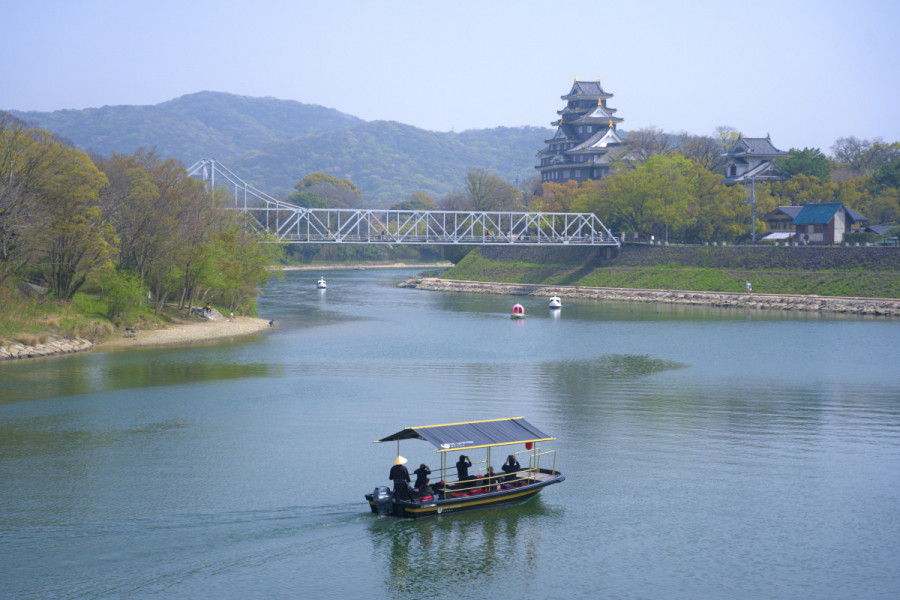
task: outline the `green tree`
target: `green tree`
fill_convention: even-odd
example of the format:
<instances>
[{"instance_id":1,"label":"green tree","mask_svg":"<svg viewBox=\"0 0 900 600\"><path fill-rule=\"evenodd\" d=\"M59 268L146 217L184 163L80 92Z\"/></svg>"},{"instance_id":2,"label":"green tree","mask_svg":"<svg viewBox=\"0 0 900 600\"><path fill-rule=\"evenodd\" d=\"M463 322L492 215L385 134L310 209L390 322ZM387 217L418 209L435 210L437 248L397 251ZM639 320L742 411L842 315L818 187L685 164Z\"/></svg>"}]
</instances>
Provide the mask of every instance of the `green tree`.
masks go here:
<instances>
[{"instance_id":1,"label":"green tree","mask_svg":"<svg viewBox=\"0 0 900 600\"><path fill-rule=\"evenodd\" d=\"M288 196L288 202L297 206L305 208L328 208L327 203L323 199L313 192L309 191L295 191Z\"/></svg>"},{"instance_id":2,"label":"green tree","mask_svg":"<svg viewBox=\"0 0 900 600\"><path fill-rule=\"evenodd\" d=\"M309 174L294 186L297 192L311 192L326 202L327 207L334 208L354 208L359 206L361 192L357 186L350 181L320 172L315 172Z\"/></svg>"},{"instance_id":3,"label":"green tree","mask_svg":"<svg viewBox=\"0 0 900 600\"><path fill-rule=\"evenodd\" d=\"M816 177L823 183L830 181L830 176L832 168L830 160L817 148L805 148L801 150L793 148L789 150L789 156L775 161L779 166L792 176L802 174L812 177Z\"/></svg>"},{"instance_id":4,"label":"green tree","mask_svg":"<svg viewBox=\"0 0 900 600\"><path fill-rule=\"evenodd\" d=\"M890 162L884 164L876 170L872 177L872 181L878 186L883 187L900 189L900 157Z\"/></svg>"},{"instance_id":5,"label":"green tree","mask_svg":"<svg viewBox=\"0 0 900 600\"><path fill-rule=\"evenodd\" d=\"M465 179L466 194L473 209L477 211L510 211L521 207L521 192L514 186L504 181L500 178L482 169L475 169L467 172Z\"/></svg>"},{"instance_id":6,"label":"green tree","mask_svg":"<svg viewBox=\"0 0 900 600\"><path fill-rule=\"evenodd\" d=\"M4 112L0 112L0 283L29 263L32 258L29 248L30 231L37 226L36 220L38 207L36 189L39 176L46 168L58 146L42 142L52 137L46 132L27 128L25 123Z\"/></svg>"},{"instance_id":7,"label":"green tree","mask_svg":"<svg viewBox=\"0 0 900 600\"><path fill-rule=\"evenodd\" d=\"M42 257L47 269L50 288L58 298L70 299L84 282L89 273L103 265L114 257L118 243L113 226L103 218L100 207L100 190L108 181L84 152L63 146L55 139L44 142L57 146L52 167L47 169L39 176L36 186L39 208L42 218L41 226L33 231L36 253Z\"/></svg>"},{"instance_id":8,"label":"green tree","mask_svg":"<svg viewBox=\"0 0 900 600\"><path fill-rule=\"evenodd\" d=\"M411 195L410 199L391 206L391 210L436 210L436 204L434 198L423 192L416 192Z\"/></svg>"},{"instance_id":9,"label":"green tree","mask_svg":"<svg viewBox=\"0 0 900 600\"><path fill-rule=\"evenodd\" d=\"M100 276L102 295L108 301L107 317L111 320L120 324L128 321L129 317L141 307L144 298L142 285L136 274L128 271L114 269L111 263L107 263Z\"/></svg>"}]
</instances>

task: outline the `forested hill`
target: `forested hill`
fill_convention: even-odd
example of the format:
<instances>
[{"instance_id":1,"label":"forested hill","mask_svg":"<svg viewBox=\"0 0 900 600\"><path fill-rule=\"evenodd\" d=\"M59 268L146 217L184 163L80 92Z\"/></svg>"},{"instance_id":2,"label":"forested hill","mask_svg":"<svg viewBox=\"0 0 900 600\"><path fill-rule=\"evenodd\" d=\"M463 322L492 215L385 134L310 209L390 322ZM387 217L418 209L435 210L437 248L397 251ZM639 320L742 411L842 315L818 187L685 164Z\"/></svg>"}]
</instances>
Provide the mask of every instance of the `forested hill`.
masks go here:
<instances>
[{"instance_id":1,"label":"forested hill","mask_svg":"<svg viewBox=\"0 0 900 600\"><path fill-rule=\"evenodd\" d=\"M380 207L389 206L407 199L414 192L425 192L437 199L452 191L463 191L465 173L471 169L487 169L513 184L535 175L535 154L550 135L549 130L533 127L484 129L453 133L433 132L395 122L375 121L344 130L337 130L299 137L292 140L273 144L260 150L247 153L236 161L233 169L240 175L266 182L264 190L285 193L309 172L321 171L350 180L358 186L371 205Z\"/></svg>"},{"instance_id":2,"label":"forested hill","mask_svg":"<svg viewBox=\"0 0 900 600\"><path fill-rule=\"evenodd\" d=\"M360 119L325 107L269 98L256 98L217 92L200 92L151 106L108 106L78 110L62 110L51 112L26 112L10 111L14 116L53 132L70 141L82 150L93 151L106 157L112 153L131 154L140 147L153 148L164 158L172 157L189 165L201 158L212 157L227 162L246 152L277 141L329 130L346 128L365 123Z\"/></svg>"},{"instance_id":3,"label":"forested hill","mask_svg":"<svg viewBox=\"0 0 900 600\"><path fill-rule=\"evenodd\" d=\"M437 199L451 191L461 191L467 169L485 168L514 184L534 175L535 155L553 130L535 127L503 128L446 133L429 131L398 123L381 121L368 122L330 108L271 98L256 98L216 92L200 92L152 106L118 106L49 112L11 112L15 117L49 130L71 141L76 147L108 157L111 153L131 154L139 148L154 148L162 158L173 157L187 166L202 158L214 157L261 190L283 197L308 173L318 171L349 179L362 190L365 205L383 207L408 199L413 192L426 192Z\"/></svg>"}]
</instances>

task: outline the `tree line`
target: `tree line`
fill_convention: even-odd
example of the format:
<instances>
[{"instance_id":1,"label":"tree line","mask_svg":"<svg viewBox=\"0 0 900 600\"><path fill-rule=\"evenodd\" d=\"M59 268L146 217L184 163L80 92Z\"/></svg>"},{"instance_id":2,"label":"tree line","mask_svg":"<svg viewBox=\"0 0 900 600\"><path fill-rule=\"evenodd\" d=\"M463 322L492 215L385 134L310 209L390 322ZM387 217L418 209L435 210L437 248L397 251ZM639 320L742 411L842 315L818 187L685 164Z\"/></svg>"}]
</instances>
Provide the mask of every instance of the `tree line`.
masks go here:
<instances>
[{"instance_id":1,"label":"tree line","mask_svg":"<svg viewBox=\"0 0 900 600\"><path fill-rule=\"evenodd\" d=\"M460 189L436 200L420 192L393 207L471 211L493 211L594 212L612 231L641 239L655 238L690 243L710 241L745 242L751 237L753 213L744 187L722 184L728 151L740 135L731 127L720 127L710 136L670 133L652 127L627 132L625 147L610 158L611 175L595 181L540 182L537 176L516 187L484 169L469 169ZM792 177L782 182L755 183L756 232L765 233L764 215L779 206L824 202L841 202L867 217L869 224L896 224L900 218L900 144L846 137L836 140L830 158L816 148L793 149L776 163Z\"/></svg>"},{"instance_id":2,"label":"tree line","mask_svg":"<svg viewBox=\"0 0 900 600\"><path fill-rule=\"evenodd\" d=\"M0 112L0 285L12 279L25 279L46 286L55 297L68 301L88 283L109 301L110 318L119 319L131 308L149 300L157 311L170 302L182 308L209 302L240 312L254 312L257 295L270 276L269 266L278 261L283 249L277 244L267 243L247 228L244 214L222 209L226 201L218 192L208 193L203 183L190 178L180 162L159 157L154 151L139 150L132 155L90 156L47 131L31 127L8 114Z\"/></svg>"}]
</instances>

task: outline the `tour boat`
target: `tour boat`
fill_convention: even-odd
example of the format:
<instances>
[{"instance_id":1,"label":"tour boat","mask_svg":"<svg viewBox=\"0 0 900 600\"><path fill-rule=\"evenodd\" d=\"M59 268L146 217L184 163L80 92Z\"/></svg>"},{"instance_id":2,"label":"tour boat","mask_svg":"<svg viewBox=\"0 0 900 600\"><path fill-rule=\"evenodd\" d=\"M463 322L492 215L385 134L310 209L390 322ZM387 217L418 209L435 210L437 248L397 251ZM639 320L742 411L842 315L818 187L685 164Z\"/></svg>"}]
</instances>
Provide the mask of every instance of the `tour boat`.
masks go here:
<instances>
[{"instance_id":1,"label":"tour boat","mask_svg":"<svg viewBox=\"0 0 900 600\"><path fill-rule=\"evenodd\" d=\"M556 294L550 298L548 306L551 309L561 309L561 299Z\"/></svg>"},{"instance_id":2,"label":"tour boat","mask_svg":"<svg viewBox=\"0 0 900 600\"><path fill-rule=\"evenodd\" d=\"M326 289L327 286L324 277L320 277L317 283L317 289Z\"/></svg>"},{"instance_id":3,"label":"tour boat","mask_svg":"<svg viewBox=\"0 0 900 600\"><path fill-rule=\"evenodd\" d=\"M515 304L512 308L510 315L511 319L525 319L525 314L524 307L520 304Z\"/></svg>"},{"instance_id":4,"label":"tour boat","mask_svg":"<svg viewBox=\"0 0 900 600\"><path fill-rule=\"evenodd\" d=\"M535 496L545 487L565 480L565 476L556 469L556 450L544 451L536 444L554 440L521 417L510 418L405 428L397 433L375 441L375 443L397 441L397 457L393 464L402 464L408 461L400 455L400 440L417 439L431 443L440 455L440 468L431 471L432 493L423 497L414 488L394 494L388 486L377 486L371 494L364 495L372 512L382 516L417 518L499 506L520 502ZM486 461L468 460L471 464L467 478L459 479L456 465L448 462L449 453L460 453L463 457L468 450L485 449ZM503 460L514 455L520 470L490 475L491 449L503 447ZM517 451L513 450L514 445L523 445L524 449Z\"/></svg>"}]
</instances>

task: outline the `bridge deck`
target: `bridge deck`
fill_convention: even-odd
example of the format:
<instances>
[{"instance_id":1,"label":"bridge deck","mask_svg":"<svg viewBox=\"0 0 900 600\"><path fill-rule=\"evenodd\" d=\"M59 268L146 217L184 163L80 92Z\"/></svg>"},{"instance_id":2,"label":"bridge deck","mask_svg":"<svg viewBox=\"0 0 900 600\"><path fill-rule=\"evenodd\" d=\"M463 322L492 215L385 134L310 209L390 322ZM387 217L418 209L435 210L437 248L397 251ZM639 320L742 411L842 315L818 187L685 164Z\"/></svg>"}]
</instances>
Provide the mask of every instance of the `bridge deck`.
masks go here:
<instances>
[{"instance_id":1,"label":"bridge deck","mask_svg":"<svg viewBox=\"0 0 900 600\"><path fill-rule=\"evenodd\" d=\"M330 244L335 243L375 244L558 245L620 246L619 242L593 213L546 213L503 211L452 211L304 208L272 197L250 186L212 158L196 162L188 171L190 175L202 177L211 189L217 188L216 176L220 184L233 190L234 209L247 213L255 230L269 233L273 242Z\"/></svg>"}]
</instances>

